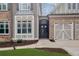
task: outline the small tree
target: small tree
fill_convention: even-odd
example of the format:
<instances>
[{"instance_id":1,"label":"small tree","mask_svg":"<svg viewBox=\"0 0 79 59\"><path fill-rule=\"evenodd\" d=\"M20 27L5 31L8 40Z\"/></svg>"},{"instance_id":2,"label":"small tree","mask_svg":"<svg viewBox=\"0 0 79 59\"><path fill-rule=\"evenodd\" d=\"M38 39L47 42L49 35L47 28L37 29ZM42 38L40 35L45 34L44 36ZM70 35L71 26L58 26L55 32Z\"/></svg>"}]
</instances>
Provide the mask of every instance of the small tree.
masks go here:
<instances>
[{"instance_id":1,"label":"small tree","mask_svg":"<svg viewBox=\"0 0 79 59\"><path fill-rule=\"evenodd\" d=\"M15 46L15 44L13 40L11 40L11 44L14 50L16 49Z\"/></svg>"}]
</instances>

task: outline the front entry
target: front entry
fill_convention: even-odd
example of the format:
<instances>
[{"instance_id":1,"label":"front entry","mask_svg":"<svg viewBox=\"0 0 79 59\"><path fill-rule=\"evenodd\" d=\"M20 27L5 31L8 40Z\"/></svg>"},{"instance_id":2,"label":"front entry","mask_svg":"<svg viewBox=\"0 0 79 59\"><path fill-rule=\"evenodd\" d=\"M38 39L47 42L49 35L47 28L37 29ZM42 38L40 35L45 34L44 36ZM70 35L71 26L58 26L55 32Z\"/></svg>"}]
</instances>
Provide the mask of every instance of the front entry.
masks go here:
<instances>
[{"instance_id":1,"label":"front entry","mask_svg":"<svg viewBox=\"0 0 79 59\"><path fill-rule=\"evenodd\" d=\"M49 24L48 20L40 20L39 23L39 38L49 38Z\"/></svg>"}]
</instances>

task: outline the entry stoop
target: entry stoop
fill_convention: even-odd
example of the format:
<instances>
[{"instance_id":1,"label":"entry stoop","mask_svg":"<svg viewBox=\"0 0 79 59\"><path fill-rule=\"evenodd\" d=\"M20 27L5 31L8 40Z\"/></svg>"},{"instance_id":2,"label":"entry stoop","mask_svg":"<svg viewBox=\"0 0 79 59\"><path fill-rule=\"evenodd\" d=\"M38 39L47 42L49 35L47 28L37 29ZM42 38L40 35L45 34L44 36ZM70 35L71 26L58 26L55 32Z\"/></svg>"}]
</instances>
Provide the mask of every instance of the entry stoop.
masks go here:
<instances>
[{"instance_id":1,"label":"entry stoop","mask_svg":"<svg viewBox=\"0 0 79 59\"><path fill-rule=\"evenodd\" d=\"M53 46L54 48L55 45L56 44L52 42L48 39L39 39L38 43L36 43L36 47L43 48L47 48L45 47L51 48Z\"/></svg>"}]
</instances>

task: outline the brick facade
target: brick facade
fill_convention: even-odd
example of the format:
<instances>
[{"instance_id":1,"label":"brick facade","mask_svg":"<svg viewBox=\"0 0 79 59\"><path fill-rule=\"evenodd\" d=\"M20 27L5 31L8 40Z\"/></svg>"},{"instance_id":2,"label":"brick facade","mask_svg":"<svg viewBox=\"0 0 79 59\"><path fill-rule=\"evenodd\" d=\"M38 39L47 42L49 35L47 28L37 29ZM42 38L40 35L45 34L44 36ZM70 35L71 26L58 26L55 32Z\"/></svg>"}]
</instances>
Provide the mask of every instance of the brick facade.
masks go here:
<instances>
[{"instance_id":1,"label":"brick facade","mask_svg":"<svg viewBox=\"0 0 79 59\"><path fill-rule=\"evenodd\" d=\"M11 22L12 18L11 14L11 10L7 10L9 11L0 11L0 21L8 21L9 23L9 33L10 31L9 35L0 35L0 41L10 41L11 39L11 24L12 26Z\"/></svg>"}]
</instances>

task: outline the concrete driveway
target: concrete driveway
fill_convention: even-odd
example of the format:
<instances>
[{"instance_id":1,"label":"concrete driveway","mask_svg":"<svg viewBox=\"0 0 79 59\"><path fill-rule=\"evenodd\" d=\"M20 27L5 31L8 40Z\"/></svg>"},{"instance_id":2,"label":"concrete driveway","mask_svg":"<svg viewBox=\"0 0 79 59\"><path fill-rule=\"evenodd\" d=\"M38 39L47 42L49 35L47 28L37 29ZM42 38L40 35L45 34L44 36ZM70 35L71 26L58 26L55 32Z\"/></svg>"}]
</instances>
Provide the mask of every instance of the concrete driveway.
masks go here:
<instances>
[{"instance_id":1,"label":"concrete driveway","mask_svg":"<svg viewBox=\"0 0 79 59\"><path fill-rule=\"evenodd\" d=\"M72 55L75 56L79 56L79 40L56 40L56 42L57 46L58 46L62 48Z\"/></svg>"}]
</instances>

